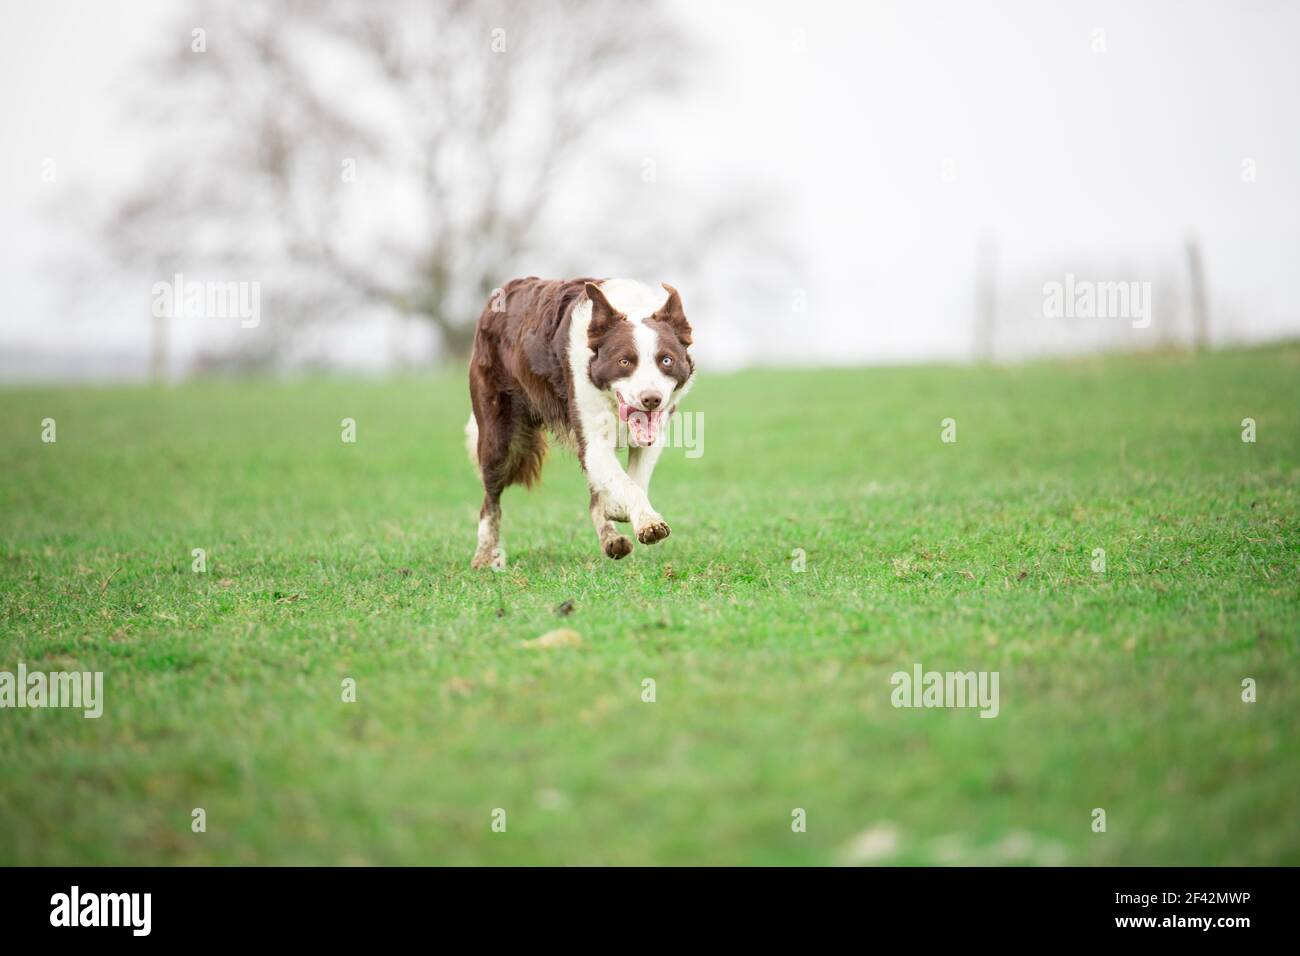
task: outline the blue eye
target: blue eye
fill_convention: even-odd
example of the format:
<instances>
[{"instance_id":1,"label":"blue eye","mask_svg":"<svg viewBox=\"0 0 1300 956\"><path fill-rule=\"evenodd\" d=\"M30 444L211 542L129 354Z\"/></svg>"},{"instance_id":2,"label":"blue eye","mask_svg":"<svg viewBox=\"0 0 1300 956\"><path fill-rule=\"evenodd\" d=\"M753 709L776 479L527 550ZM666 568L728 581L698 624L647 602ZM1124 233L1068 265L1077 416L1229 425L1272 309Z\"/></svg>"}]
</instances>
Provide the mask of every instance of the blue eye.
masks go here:
<instances>
[{"instance_id":1,"label":"blue eye","mask_svg":"<svg viewBox=\"0 0 1300 956\"><path fill-rule=\"evenodd\" d=\"M665 355L661 360L661 364L665 367L670 367L673 363L671 356Z\"/></svg>"}]
</instances>

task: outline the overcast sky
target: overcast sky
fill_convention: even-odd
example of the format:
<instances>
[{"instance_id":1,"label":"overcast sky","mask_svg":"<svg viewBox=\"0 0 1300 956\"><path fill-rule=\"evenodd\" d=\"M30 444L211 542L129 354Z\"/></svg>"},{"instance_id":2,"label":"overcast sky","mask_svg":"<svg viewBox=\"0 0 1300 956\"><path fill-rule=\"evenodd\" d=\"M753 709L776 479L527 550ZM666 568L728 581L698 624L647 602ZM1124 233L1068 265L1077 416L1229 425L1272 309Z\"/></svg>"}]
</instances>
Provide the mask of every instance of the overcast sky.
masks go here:
<instances>
[{"instance_id":1,"label":"overcast sky","mask_svg":"<svg viewBox=\"0 0 1300 956\"><path fill-rule=\"evenodd\" d=\"M704 82L666 114L610 134L642 136L664 177L682 169L725 182L732 171L788 196L787 239L799 254L808 309L780 331L758 338L719 331L711 347L719 362L887 362L968 357L977 252L982 235L996 244L998 282L1030 287L1071 270L1130 280L1182 268L1184 237L1195 233L1203 244L1215 314L1231 316L1233 337L1256 340L1300 334L1300 308L1288 285L1300 255L1300 60L1300 4L1276 0L1054 3L1033 2L679 3L676 9L702 42ZM0 282L6 297L0 313L0 376L36 369L33 353L145 355L145 317L111 308L72 320L66 303L97 301L85 278L59 266L63 233L50 221L58 196L72 196L143 162L132 138L121 133L122 85L140 52L174 42L164 0L11 0L0 7ZM56 182L41 179L46 159L56 163Z\"/></svg>"}]
</instances>

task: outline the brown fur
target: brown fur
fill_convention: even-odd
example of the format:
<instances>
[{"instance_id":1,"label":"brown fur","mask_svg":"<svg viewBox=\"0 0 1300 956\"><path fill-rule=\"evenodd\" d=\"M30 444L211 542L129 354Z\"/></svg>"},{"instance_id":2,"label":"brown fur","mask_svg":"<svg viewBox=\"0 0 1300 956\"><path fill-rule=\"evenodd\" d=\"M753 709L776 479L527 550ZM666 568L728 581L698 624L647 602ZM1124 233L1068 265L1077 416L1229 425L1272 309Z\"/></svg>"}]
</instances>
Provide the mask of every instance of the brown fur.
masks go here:
<instances>
[{"instance_id":1,"label":"brown fur","mask_svg":"<svg viewBox=\"0 0 1300 956\"><path fill-rule=\"evenodd\" d=\"M692 345L692 330L686 318L678 291L672 286L666 283L662 283L663 288L670 294L665 303L651 318L664 323L670 328L674 336L683 347Z\"/></svg>"},{"instance_id":2,"label":"brown fur","mask_svg":"<svg viewBox=\"0 0 1300 956\"><path fill-rule=\"evenodd\" d=\"M589 334L589 346L596 352L588 366L588 377L594 386L604 391L614 381L631 373L638 359L633 325L626 321L619 321L604 328L594 337ZM629 362L627 366L620 365L621 361Z\"/></svg>"},{"instance_id":3,"label":"brown fur","mask_svg":"<svg viewBox=\"0 0 1300 956\"><path fill-rule=\"evenodd\" d=\"M588 286L587 293L593 304L593 318L588 330L588 344L596 353L589 365L589 378L598 389L606 389L610 383L631 373L638 361L633 325L622 320L627 317L613 309L597 286ZM680 298L675 289L665 284L670 296L664 306L646 321L646 325L656 331L659 344L655 359L660 360L664 354L672 356L673 364L664 371L680 386L689 378L693 370L693 364L686 347L691 343L691 329L682 310Z\"/></svg>"},{"instance_id":4,"label":"brown fur","mask_svg":"<svg viewBox=\"0 0 1300 956\"><path fill-rule=\"evenodd\" d=\"M592 301L592 319L588 329L588 345L595 353L586 371L593 384L602 390L630 372L638 359L632 324L609 304L595 279L549 280L530 277L511 281L493 294L478 319L469 371L469 386L477 437L472 453L483 481L484 497L480 515L496 533L502 492L511 485L531 486L539 479L547 451L545 431L574 440L582 463L584 448L568 357L569 331L573 311L585 298ZM674 365L664 370L680 384L689 377L694 367L686 348L692 338L676 290L665 284L670 299L646 322L657 329L659 344L655 360L671 354ZM614 559L631 552L631 540L619 534L593 488L591 509L604 552ZM666 538L669 528L662 524L637 532L643 544ZM496 560L482 540L473 565L483 567Z\"/></svg>"},{"instance_id":5,"label":"brown fur","mask_svg":"<svg viewBox=\"0 0 1300 956\"><path fill-rule=\"evenodd\" d=\"M477 461L486 492L481 516L499 514L499 498L505 488L518 483L529 487L539 479L547 448L544 427L564 436L578 431L569 414L572 391L566 358L569 323L573 307L584 297L587 279L556 281L531 278L513 280L492 296L478 319L469 376L471 402L478 427Z\"/></svg>"}]
</instances>

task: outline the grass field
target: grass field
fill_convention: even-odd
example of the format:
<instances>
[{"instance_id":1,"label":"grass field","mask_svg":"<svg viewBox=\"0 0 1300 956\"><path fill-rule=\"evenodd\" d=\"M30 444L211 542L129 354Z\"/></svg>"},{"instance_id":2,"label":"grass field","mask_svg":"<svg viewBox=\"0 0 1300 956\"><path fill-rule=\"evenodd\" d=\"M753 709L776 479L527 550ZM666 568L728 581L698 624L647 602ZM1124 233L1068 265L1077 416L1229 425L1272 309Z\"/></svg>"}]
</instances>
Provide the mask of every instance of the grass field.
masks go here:
<instances>
[{"instance_id":1,"label":"grass field","mask_svg":"<svg viewBox=\"0 0 1300 956\"><path fill-rule=\"evenodd\" d=\"M689 403L706 418L702 458L667 451L651 492L673 535L617 564L599 556L577 462L555 452L540 489L504 496L505 572L469 571L480 494L461 443L468 402L462 375L393 382L199 383L178 387L0 391L1 670L103 670L107 703L98 721L68 710L0 710L0 864L924 863L1211 864L1300 863L1300 654L1300 347L1209 355L1166 355L989 369L941 368L704 374ZM891 674L919 663L927 670L998 670L1001 713L891 707ZM521 644L559 626L581 633L582 646L540 650ZM940 441L941 419L956 419L957 443ZM356 443L341 441L341 419L356 419ZM1257 421L1257 442L1241 441L1243 417ZM44 418L56 419L57 442L40 441ZM191 832L192 809L206 810L206 833ZM192 571L192 549L206 549L207 572ZM1257 702L1241 700L1246 677L1257 681ZM1093 808L1106 810L1106 832L1093 832ZM347 677L356 679L356 703L341 701ZM796 807L806 811L806 833L791 830ZM506 810L506 832L491 828L495 808ZM655 680L655 702L642 702L644 679Z\"/></svg>"}]
</instances>

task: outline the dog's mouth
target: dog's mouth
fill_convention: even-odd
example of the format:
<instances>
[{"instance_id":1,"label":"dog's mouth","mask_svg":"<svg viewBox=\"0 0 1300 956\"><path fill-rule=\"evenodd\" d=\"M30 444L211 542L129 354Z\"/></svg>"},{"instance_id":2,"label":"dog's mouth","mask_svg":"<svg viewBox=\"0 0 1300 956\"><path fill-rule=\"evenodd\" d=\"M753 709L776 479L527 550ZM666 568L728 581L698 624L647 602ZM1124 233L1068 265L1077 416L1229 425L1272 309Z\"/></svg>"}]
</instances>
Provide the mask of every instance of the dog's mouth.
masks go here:
<instances>
[{"instance_id":1,"label":"dog's mouth","mask_svg":"<svg viewBox=\"0 0 1300 956\"><path fill-rule=\"evenodd\" d=\"M662 407L653 411L645 411L631 405L618 396L620 422L626 423L629 444L639 447L649 447L658 441L668 410Z\"/></svg>"}]
</instances>

